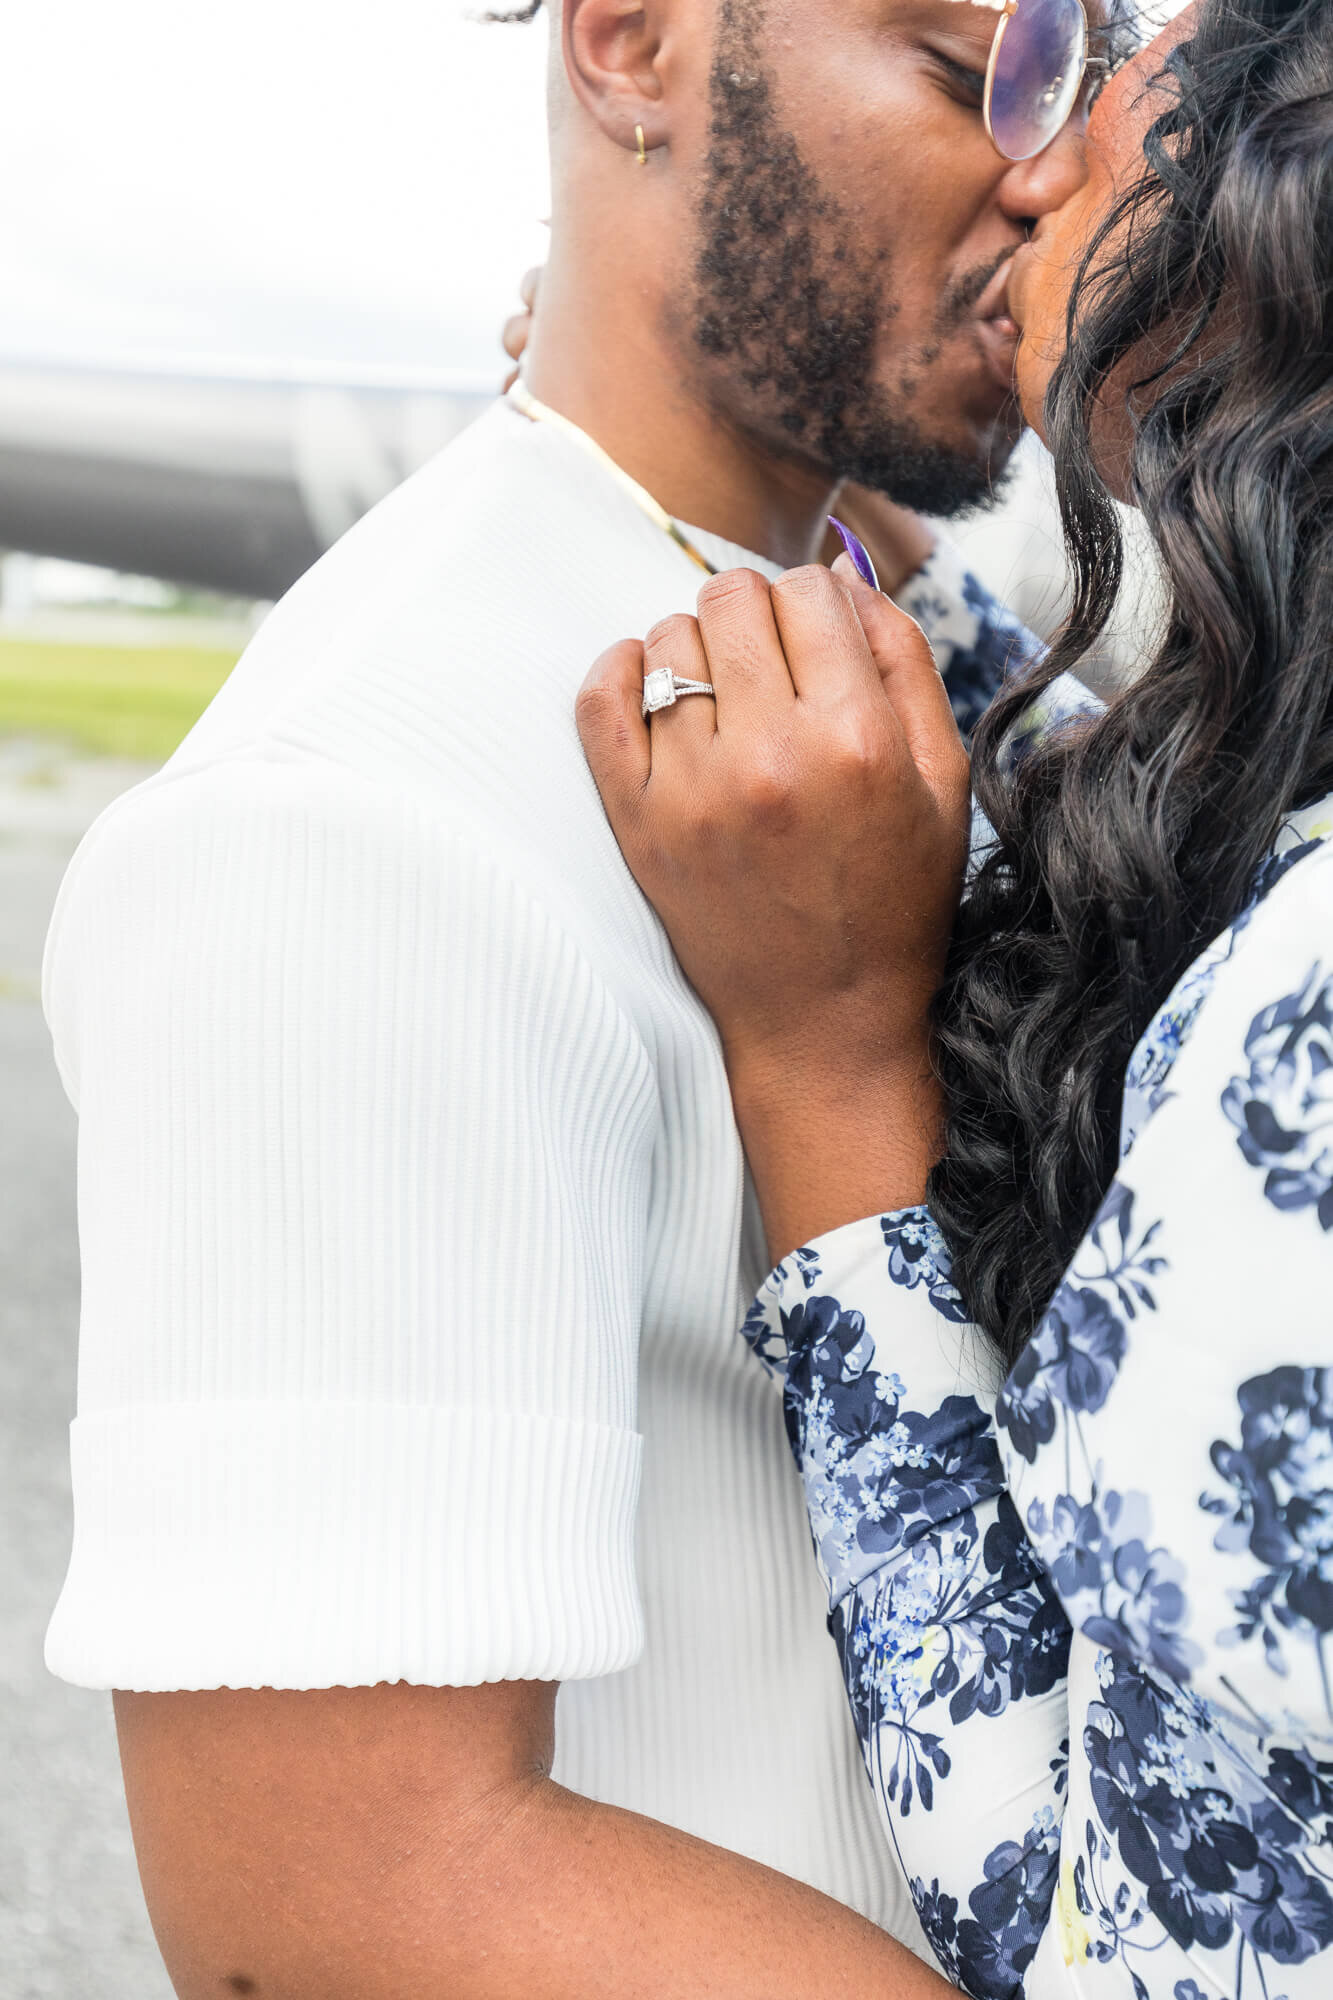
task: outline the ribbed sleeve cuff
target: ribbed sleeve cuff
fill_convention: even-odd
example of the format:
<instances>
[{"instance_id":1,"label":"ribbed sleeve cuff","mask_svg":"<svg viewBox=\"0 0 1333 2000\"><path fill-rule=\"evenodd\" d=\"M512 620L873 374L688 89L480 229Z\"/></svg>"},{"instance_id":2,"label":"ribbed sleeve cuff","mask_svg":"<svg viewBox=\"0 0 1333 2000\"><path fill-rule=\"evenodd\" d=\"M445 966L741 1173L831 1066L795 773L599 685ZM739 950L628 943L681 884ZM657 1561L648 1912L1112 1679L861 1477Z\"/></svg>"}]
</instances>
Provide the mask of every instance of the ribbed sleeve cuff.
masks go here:
<instances>
[{"instance_id":1,"label":"ribbed sleeve cuff","mask_svg":"<svg viewBox=\"0 0 1333 2000\"><path fill-rule=\"evenodd\" d=\"M50 1671L76 1685L149 1691L227 1686L298 1688L403 1681L424 1685L469 1685L503 1679L560 1680L596 1677L632 1665L642 1647L642 1619L634 1573L634 1529L642 1440L632 1432L567 1420L489 1411L387 1405L235 1403L157 1405L82 1415L70 1427L76 1528L70 1568L46 1638Z\"/></svg>"}]
</instances>

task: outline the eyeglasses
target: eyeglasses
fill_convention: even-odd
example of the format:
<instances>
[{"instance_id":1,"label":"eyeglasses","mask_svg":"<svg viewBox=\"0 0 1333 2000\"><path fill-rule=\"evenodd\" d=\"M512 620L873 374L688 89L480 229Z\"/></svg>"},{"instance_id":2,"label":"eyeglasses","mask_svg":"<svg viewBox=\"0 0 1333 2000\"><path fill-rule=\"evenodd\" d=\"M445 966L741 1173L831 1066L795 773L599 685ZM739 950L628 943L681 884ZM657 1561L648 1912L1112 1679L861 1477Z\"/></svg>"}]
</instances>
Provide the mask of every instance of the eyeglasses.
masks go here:
<instances>
[{"instance_id":1,"label":"eyeglasses","mask_svg":"<svg viewBox=\"0 0 1333 2000\"><path fill-rule=\"evenodd\" d=\"M983 108L986 130L997 150L1013 162L1033 158L1051 144L1070 118L1089 68L1105 66L1100 59L1089 58L1089 25L1082 0L1002 0L1003 12L997 24L986 75Z\"/></svg>"}]
</instances>

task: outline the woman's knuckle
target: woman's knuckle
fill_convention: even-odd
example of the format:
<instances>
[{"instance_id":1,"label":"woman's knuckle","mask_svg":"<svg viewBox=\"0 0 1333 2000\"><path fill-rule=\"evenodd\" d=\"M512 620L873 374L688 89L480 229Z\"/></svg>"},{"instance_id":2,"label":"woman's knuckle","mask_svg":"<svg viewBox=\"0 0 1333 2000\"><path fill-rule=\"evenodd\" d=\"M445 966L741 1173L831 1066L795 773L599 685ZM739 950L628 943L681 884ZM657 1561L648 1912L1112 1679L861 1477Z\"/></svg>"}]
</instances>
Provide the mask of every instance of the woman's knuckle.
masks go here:
<instances>
[{"instance_id":1,"label":"woman's knuckle","mask_svg":"<svg viewBox=\"0 0 1333 2000\"><path fill-rule=\"evenodd\" d=\"M700 589L697 601L699 612L743 611L756 605L766 597L769 587L765 579L756 572L742 568L725 571L708 579Z\"/></svg>"},{"instance_id":2,"label":"woman's knuckle","mask_svg":"<svg viewBox=\"0 0 1333 2000\"><path fill-rule=\"evenodd\" d=\"M859 704L848 708L837 718L833 732L832 749L837 768L844 777L875 779L882 777L888 765L890 747L882 727Z\"/></svg>"},{"instance_id":3,"label":"woman's knuckle","mask_svg":"<svg viewBox=\"0 0 1333 2000\"><path fill-rule=\"evenodd\" d=\"M677 651L684 645L693 641L697 626L695 618L686 613L672 613L661 619L651 627L644 641L645 652Z\"/></svg>"},{"instance_id":4,"label":"woman's knuckle","mask_svg":"<svg viewBox=\"0 0 1333 2000\"><path fill-rule=\"evenodd\" d=\"M859 718L844 726L840 748L843 763L854 773L872 775L881 770L884 760L884 745L880 734Z\"/></svg>"},{"instance_id":5,"label":"woman's knuckle","mask_svg":"<svg viewBox=\"0 0 1333 2000\"><path fill-rule=\"evenodd\" d=\"M796 802L796 793L789 764L777 751L754 756L744 771L739 789L748 817L770 829L780 828L789 824Z\"/></svg>"},{"instance_id":6,"label":"woman's knuckle","mask_svg":"<svg viewBox=\"0 0 1333 2000\"><path fill-rule=\"evenodd\" d=\"M785 600L807 602L821 600L837 587L830 571L820 564L807 564L786 571L777 579L772 587L775 593Z\"/></svg>"}]
</instances>

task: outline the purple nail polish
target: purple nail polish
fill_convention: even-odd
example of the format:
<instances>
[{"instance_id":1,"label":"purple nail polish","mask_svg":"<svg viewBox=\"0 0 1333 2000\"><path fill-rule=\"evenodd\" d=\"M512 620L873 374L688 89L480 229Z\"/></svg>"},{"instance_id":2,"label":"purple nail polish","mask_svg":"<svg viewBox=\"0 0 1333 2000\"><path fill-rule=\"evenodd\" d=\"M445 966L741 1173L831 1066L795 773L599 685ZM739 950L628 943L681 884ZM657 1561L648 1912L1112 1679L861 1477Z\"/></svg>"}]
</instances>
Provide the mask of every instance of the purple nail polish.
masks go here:
<instances>
[{"instance_id":1,"label":"purple nail polish","mask_svg":"<svg viewBox=\"0 0 1333 2000\"><path fill-rule=\"evenodd\" d=\"M858 537L834 516L828 516L829 524L839 536L858 573L872 589L879 590L879 583L871 557Z\"/></svg>"}]
</instances>

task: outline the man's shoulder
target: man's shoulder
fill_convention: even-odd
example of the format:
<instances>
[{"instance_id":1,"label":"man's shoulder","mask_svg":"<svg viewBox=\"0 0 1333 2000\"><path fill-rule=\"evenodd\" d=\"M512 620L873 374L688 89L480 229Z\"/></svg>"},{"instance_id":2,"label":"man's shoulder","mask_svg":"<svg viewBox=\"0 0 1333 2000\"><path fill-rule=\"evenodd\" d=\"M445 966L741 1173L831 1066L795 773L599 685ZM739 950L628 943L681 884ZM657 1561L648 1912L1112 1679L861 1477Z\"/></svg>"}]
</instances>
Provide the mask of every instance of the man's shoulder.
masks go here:
<instances>
[{"instance_id":1,"label":"man's shoulder","mask_svg":"<svg viewBox=\"0 0 1333 2000\"><path fill-rule=\"evenodd\" d=\"M599 953L607 935L634 939L639 953L654 946L653 928L622 865L578 742L573 703L579 683L604 646L694 602L696 573L670 541L569 445L502 407L489 413L348 533L274 610L216 699L161 773L101 816L70 870L51 938L113 882L137 908L174 857L212 855L229 886L297 868L317 848L390 852L395 867L426 872L426 893L441 894L482 860Z\"/></svg>"},{"instance_id":2,"label":"man's shoulder","mask_svg":"<svg viewBox=\"0 0 1333 2000\"><path fill-rule=\"evenodd\" d=\"M315 699L332 678L361 662L392 656L400 664L415 659L437 661L448 646L470 643L483 613L498 629L523 616L543 570L544 539L533 534L551 506L550 469L532 449L529 427L502 404L491 408L355 523L279 600L257 631L239 665L242 676L255 669L270 689ZM513 550L512 588L502 594L495 589L501 553ZM561 519L579 511L579 496L560 492Z\"/></svg>"},{"instance_id":3,"label":"man's shoulder","mask_svg":"<svg viewBox=\"0 0 1333 2000\"><path fill-rule=\"evenodd\" d=\"M667 538L569 441L499 404L349 530L275 607L186 748L191 757L227 751L275 727L301 727L333 704L372 722L381 747L395 729L448 735L449 719L438 711L440 691L474 718L511 719L524 696L557 687L565 705L599 650L672 609L692 607L697 578Z\"/></svg>"},{"instance_id":4,"label":"man's shoulder","mask_svg":"<svg viewBox=\"0 0 1333 2000\"><path fill-rule=\"evenodd\" d=\"M563 630L594 628L602 619L598 601L639 596L675 576L692 595L694 575L655 525L630 504L597 464L576 451L565 438L530 422L500 402L367 514L326 553L280 602L256 641L262 650L335 652L342 661L363 656L425 661L435 672L445 648L483 646L488 632L501 639L540 623L557 645ZM617 586L622 568L632 576L628 594Z\"/></svg>"}]
</instances>

